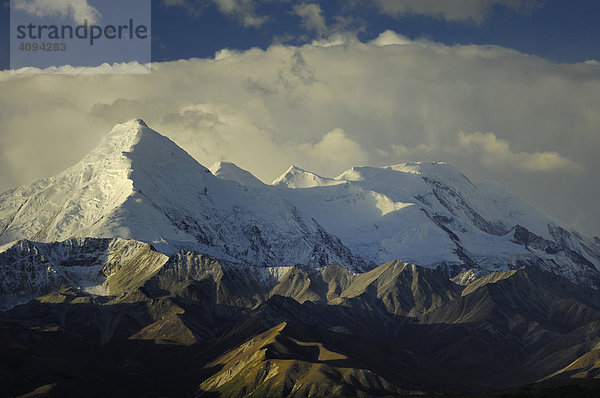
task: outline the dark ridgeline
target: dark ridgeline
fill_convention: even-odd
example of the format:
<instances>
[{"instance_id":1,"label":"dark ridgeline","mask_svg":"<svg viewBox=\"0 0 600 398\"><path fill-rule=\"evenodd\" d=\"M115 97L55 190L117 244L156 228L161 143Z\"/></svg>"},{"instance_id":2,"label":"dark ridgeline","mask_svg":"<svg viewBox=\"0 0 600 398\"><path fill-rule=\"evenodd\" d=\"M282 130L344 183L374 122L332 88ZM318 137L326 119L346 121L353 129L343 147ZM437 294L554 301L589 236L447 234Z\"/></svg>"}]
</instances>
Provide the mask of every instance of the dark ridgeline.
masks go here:
<instances>
[{"instance_id":1,"label":"dark ridgeline","mask_svg":"<svg viewBox=\"0 0 600 398\"><path fill-rule=\"evenodd\" d=\"M170 257L158 267L150 259L156 258L146 244L129 248L129 260L109 277L110 296L91 296L67 286L1 314L0 389L4 395L13 396L47 388L49 396L310 396L396 396L413 393L479 394L542 381L538 386L522 388L543 391L549 397L549 391L585 393L599 386L589 379L598 376L600 367L600 298L597 291L577 286L565 278L532 268L495 273L479 278L447 278L442 272L397 261L386 263L365 274L355 274L334 264L319 270L296 265L277 278L258 269L227 265L205 255L182 251ZM456 282L471 279L464 287Z\"/></svg>"}]
</instances>

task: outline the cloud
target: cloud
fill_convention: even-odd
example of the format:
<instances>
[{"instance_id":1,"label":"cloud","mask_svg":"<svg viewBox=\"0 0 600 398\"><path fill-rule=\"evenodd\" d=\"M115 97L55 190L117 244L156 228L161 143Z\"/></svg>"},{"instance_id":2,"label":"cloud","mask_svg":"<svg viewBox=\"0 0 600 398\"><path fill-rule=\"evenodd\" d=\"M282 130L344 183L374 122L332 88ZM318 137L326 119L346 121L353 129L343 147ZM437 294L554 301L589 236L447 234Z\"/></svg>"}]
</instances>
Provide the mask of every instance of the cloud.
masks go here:
<instances>
[{"instance_id":1,"label":"cloud","mask_svg":"<svg viewBox=\"0 0 600 398\"><path fill-rule=\"evenodd\" d=\"M267 20L267 16L258 16L255 11L255 0L213 0L217 5L220 11L227 15L231 15L239 18L245 27L259 27Z\"/></svg>"},{"instance_id":2,"label":"cloud","mask_svg":"<svg viewBox=\"0 0 600 398\"><path fill-rule=\"evenodd\" d=\"M293 10L296 15L300 16L302 20L302 24L305 29L316 32L319 35L324 35L328 30L326 22L321 8L319 4L313 3L307 3L294 6Z\"/></svg>"},{"instance_id":3,"label":"cloud","mask_svg":"<svg viewBox=\"0 0 600 398\"><path fill-rule=\"evenodd\" d=\"M518 12L525 12L543 4L542 0L431 0L377 0L377 4L381 12L388 15L397 16L414 14L444 19L450 21L472 21L479 24L485 20L496 6L503 6Z\"/></svg>"},{"instance_id":4,"label":"cloud","mask_svg":"<svg viewBox=\"0 0 600 398\"><path fill-rule=\"evenodd\" d=\"M268 20L268 16L261 16L256 13L257 0L211 0L218 10L225 15L234 17L241 22L244 27L259 27ZM206 0L162 0L162 4L166 7L180 7L184 8L191 14L195 16L201 15L207 6Z\"/></svg>"},{"instance_id":5,"label":"cloud","mask_svg":"<svg viewBox=\"0 0 600 398\"><path fill-rule=\"evenodd\" d=\"M300 17L301 21L301 26L307 33L314 33L314 43L329 43L341 41L356 41L356 37L359 32L365 31L365 23L362 19L347 15L331 15L329 23L320 4L316 3L303 3L295 5L292 9L292 13ZM303 35L302 38L306 40L310 35Z\"/></svg>"},{"instance_id":6,"label":"cloud","mask_svg":"<svg viewBox=\"0 0 600 398\"><path fill-rule=\"evenodd\" d=\"M592 63L559 64L497 46L449 45L424 41L412 41L392 32L385 32L377 39L366 44L355 39L326 40L303 46L274 45L265 50L227 51L214 58L153 63L151 75L21 75L0 71L0 191L39 177L55 174L80 160L116 123L140 116L153 128L171 138L207 167L217 160L229 160L253 172L264 181L273 181L293 163L324 176L334 176L354 164L381 166L413 160L447 161L475 180L495 179L548 213L570 221L582 211L589 215L587 228L598 231L600 220L596 198L600 196L600 180L591 177L592 170L599 170L600 116L596 106L600 101L600 65Z\"/></svg>"},{"instance_id":7,"label":"cloud","mask_svg":"<svg viewBox=\"0 0 600 398\"><path fill-rule=\"evenodd\" d=\"M387 30L382 33L375 39L371 43L377 46L381 47L389 45L407 45L412 43L410 39L409 39L404 36L400 35L395 32L391 30Z\"/></svg>"},{"instance_id":8,"label":"cloud","mask_svg":"<svg viewBox=\"0 0 600 398\"><path fill-rule=\"evenodd\" d=\"M147 74L151 73L151 64L141 64L135 61L121 63L117 62L110 64L106 63L93 67L74 67L69 65L53 66L47 68L41 69L33 67L25 67L12 71L16 74L46 74L70 74L77 75L82 74L86 75L109 74Z\"/></svg>"},{"instance_id":9,"label":"cloud","mask_svg":"<svg viewBox=\"0 0 600 398\"><path fill-rule=\"evenodd\" d=\"M468 152L477 155L482 163L490 167L504 168L527 172L550 172L563 171L575 174L583 174L584 170L582 165L565 157L554 151L550 152L520 152L516 153L511 151L509 143L505 140L499 139L492 133L485 133L477 132L470 134L460 132L458 137L460 145Z\"/></svg>"},{"instance_id":10,"label":"cloud","mask_svg":"<svg viewBox=\"0 0 600 398\"><path fill-rule=\"evenodd\" d=\"M71 18L77 23L83 23L86 19L90 25L98 22L101 17L100 12L94 7L89 4L87 0L14 0L12 4L13 9L27 13L39 17L54 17Z\"/></svg>"},{"instance_id":11,"label":"cloud","mask_svg":"<svg viewBox=\"0 0 600 398\"><path fill-rule=\"evenodd\" d=\"M368 154L362 150L360 144L348 137L343 129L339 128L335 128L324 135L320 141L315 144L304 144L299 146L298 149L304 159L310 159L308 163L319 165L320 172L324 172L327 175L333 175L338 173L353 166L368 164ZM306 160L302 163L307 163Z\"/></svg>"},{"instance_id":12,"label":"cloud","mask_svg":"<svg viewBox=\"0 0 600 398\"><path fill-rule=\"evenodd\" d=\"M161 0L161 4L166 8L173 7L177 7L184 8L189 15L196 18L202 15L207 6L207 3L202 1L196 0Z\"/></svg>"}]
</instances>

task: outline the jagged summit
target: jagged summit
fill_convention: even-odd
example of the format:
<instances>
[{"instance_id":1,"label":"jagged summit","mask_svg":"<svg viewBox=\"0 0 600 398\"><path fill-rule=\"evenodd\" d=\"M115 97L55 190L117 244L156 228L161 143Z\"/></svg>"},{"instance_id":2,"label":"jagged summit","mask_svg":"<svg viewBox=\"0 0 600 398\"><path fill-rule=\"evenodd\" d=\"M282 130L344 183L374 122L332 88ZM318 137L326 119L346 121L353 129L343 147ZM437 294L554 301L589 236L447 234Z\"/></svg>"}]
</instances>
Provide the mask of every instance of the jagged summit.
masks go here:
<instances>
[{"instance_id":1,"label":"jagged summit","mask_svg":"<svg viewBox=\"0 0 600 398\"><path fill-rule=\"evenodd\" d=\"M459 172L453 167L446 162L438 161L424 162L418 161L414 162L407 162L391 165L384 167L398 171L414 173L419 174L426 174L430 173L435 170L446 170L453 174Z\"/></svg>"},{"instance_id":2,"label":"jagged summit","mask_svg":"<svg viewBox=\"0 0 600 398\"><path fill-rule=\"evenodd\" d=\"M145 122L141 119L133 119L126 122L115 125L111 131L104 137L96 148L91 152L94 153L100 150L108 150L108 153L117 152L122 152L130 150L133 145L139 142L143 135L160 135L160 134L149 128Z\"/></svg>"},{"instance_id":3,"label":"jagged summit","mask_svg":"<svg viewBox=\"0 0 600 398\"><path fill-rule=\"evenodd\" d=\"M123 157L129 160L130 167L135 162L135 166L139 166L139 162L150 164L157 161L163 163L175 161L188 163L188 167L197 168L199 164L196 160L171 140L148 127L146 123L141 119L132 119L131 121L116 125L106 137L101 141L99 145L84 158L81 162L94 163L112 157ZM204 171L207 169L202 166Z\"/></svg>"},{"instance_id":4,"label":"jagged summit","mask_svg":"<svg viewBox=\"0 0 600 398\"><path fill-rule=\"evenodd\" d=\"M397 164L385 167L385 168L400 172L413 173L425 176L436 177L442 179L448 179L456 181L470 181L466 176L451 165L445 162L432 161L434 162L409 162Z\"/></svg>"},{"instance_id":5,"label":"jagged summit","mask_svg":"<svg viewBox=\"0 0 600 398\"><path fill-rule=\"evenodd\" d=\"M286 182L288 178L292 178L296 175L302 175L307 172L303 169L297 166L292 164L283 174L274 180L271 184L272 185L279 185Z\"/></svg>"},{"instance_id":6,"label":"jagged summit","mask_svg":"<svg viewBox=\"0 0 600 398\"><path fill-rule=\"evenodd\" d=\"M260 187L265 185L264 183L249 172L230 162L220 161L215 163L208 169L217 177L221 179L233 181L241 185L245 186Z\"/></svg>"},{"instance_id":7,"label":"jagged summit","mask_svg":"<svg viewBox=\"0 0 600 398\"><path fill-rule=\"evenodd\" d=\"M156 206L156 198L149 200L147 194L152 193L166 200L177 183L204 185L209 183L204 176L209 172L183 150L170 140L151 129L140 119L136 119L115 126L99 145L75 165L60 174L8 192L0 196L2 220L0 224L0 242L4 243L21 238L43 241L52 241L84 236L130 238L134 235L143 240L157 237L162 226L159 218L151 218L152 208ZM118 222L134 213L138 219L134 224ZM183 238L182 234L176 233L173 237Z\"/></svg>"},{"instance_id":8,"label":"jagged summit","mask_svg":"<svg viewBox=\"0 0 600 398\"><path fill-rule=\"evenodd\" d=\"M273 181L271 185L278 186L285 186L288 188L307 188L321 186L337 185L344 182L336 181L334 179L322 177L314 173L305 170L294 165L292 165L279 177Z\"/></svg>"},{"instance_id":9,"label":"jagged summit","mask_svg":"<svg viewBox=\"0 0 600 398\"><path fill-rule=\"evenodd\" d=\"M419 176L423 178L434 178L438 180L469 185L470 181L467 177L452 166L444 162L407 162L381 167L363 166L350 168L333 179L343 181L361 181L377 179L385 179L398 173Z\"/></svg>"},{"instance_id":10,"label":"jagged summit","mask_svg":"<svg viewBox=\"0 0 600 398\"><path fill-rule=\"evenodd\" d=\"M451 273L472 268L480 273L534 264L575 280L583 280L600 267L600 246L591 239L572 234L551 219L496 184L474 183L453 167L443 162L411 162L382 167L352 167L333 179L328 179L297 168L292 168L277 180L277 185L292 188L313 188L288 190L288 199L300 209L313 215L324 228L340 238L345 245L378 263L396 259L421 265L451 269ZM330 185L325 189L315 189L322 185Z\"/></svg>"},{"instance_id":11,"label":"jagged summit","mask_svg":"<svg viewBox=\"0 0 600 398\"><path fill-rule=\"evenodd\" d=\"M0 245L19 239L27 239L43 242L61 241L73 237L123 238L149 242L165 253L171 254L181 248L190 248L228 261L260 266L302 263L318 267L337 262L353 269L364 269L370 262L352 254L336 237L328 235L317 222L294 207L281 195L275 195L269 190L247 192L246 187L218 178L173 142L150 128L139 118L116 126L82 161L58 175L0 194ZM220 168L252 182L255 177L231 164L221 164Z\"/></svg>"},{"instance_id":12,"label":"jagged summit","mask_svg":"<svg viewBox=\"0 0 600 398\"><path fill-rule=\"evenodd\" d=\"M135 118L137 119L133 119L133 122L139 124L139 125L144 127L148 127L148 126L143 119L139 118Z\"/></svg>"}]
</instances>

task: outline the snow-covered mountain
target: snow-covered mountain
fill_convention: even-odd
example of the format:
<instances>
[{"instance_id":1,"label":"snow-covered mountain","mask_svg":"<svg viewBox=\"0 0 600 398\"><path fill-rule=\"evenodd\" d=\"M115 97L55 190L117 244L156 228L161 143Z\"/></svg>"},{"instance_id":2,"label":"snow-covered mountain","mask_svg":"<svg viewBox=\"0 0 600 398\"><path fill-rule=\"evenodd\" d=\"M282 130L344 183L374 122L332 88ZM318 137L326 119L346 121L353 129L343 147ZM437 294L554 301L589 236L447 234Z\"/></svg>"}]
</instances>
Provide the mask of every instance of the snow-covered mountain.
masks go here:
<instances>
[{"instance_id":1,"label":"snow-covered mountain","mask_svg":"<svg viewBox=\"0 0 600 398\"><path fill-rule=\"evenodd\" d=\"M167 138L149 128L139 119L116 126L100 145L79 163L61 174L0 194L0 245L7 245L20 238L44 243L86 237L130 239L148 243L168 256L183 248L210 255L228 262L256 266L277 266L301 264L317 267L336 263L355 271L365 270L385 262L398 259L411 263L445 270L452 275L469 268L478 274L533 265L582 283L597 285L600 266L600 242L563 228L499 186L475 183L446 163L406 163L381 168L355 167L334 178L326 178L293 166L269 186L232 163L220 162L207 169Z\"/></svg>"},{"instance_id":2,"label":"snow-covered mountain","mask_svg":"<svg viewBox=\"0 0 600 398\"><path fill-rule=\"evenodd\" d=\"M343 181L322 177L316 174L304 170L296 166L292 165L286 172L272 182L272 185L277 186L284 186L290 188L307 188L321 186L339 185L345 182Z\"/></svg>"},{"instance_id":3,"label":"snow-covered mountain","mask_svg":"<svg viewBox=\"0 0 600 398\"><path fill-rule=\"evenodd\" d=\"M473 182L445 162L411 162L381 168L369 167L354 167L333 178L329 179L292 167L274 182L277 186L297 189L285 189L286 196L296 207L313 216L326 230L339 237L346 246L376 263L397 259L420 265L453 269L474 268L479 274L527 265L534 265L581 282L595 279L600 265L600 246L597 241L566 230L552 220L496 184Z\"/></svg>"},{"instance_id":4,"label":"snow-covered mountain","mask_svg":"<svg viewBox=\"0 0 600 398\"><path fill-rule=\"evenodd\" d=\"M95 294L118 294L117 288L122 280L132 281L143 280L157 272L167 261L168 257L153 250L150 245L136 241L120 239L97 239L93 238L77 239L73 238L62 242L42 243L20 240L4 248L0 254L0 310L4 310L18 304L27 302L44 294L57 290L62 286L80 289ZM123 275L114 276L121 270Z\"/></svg>"},{"instance_id":5,"label":"snow-covered mountain","mask_svg":"<svg viewBox=\"0 0 600 398\"><path fill-rule=\"evenodd\" d=\"M220 161L215 163L210 167L210 171L216 176L222 179L236 182L241 185L251 187L264 187L265 185L263 182L249 172L230 162L224 162Z\"/></svg>"},{"instance_id":6,"label":"snow-covered mountain","mask_svg":"<svg viewBox=\"0 0 600 398\"><path fill-rule=\"evenodd\" d=\"M214 259L205 255L183 250L168 256L155 250L152 245L134 240L98 238L79 239L74 238L60 242L44 243L20 240L6 246L0 253L0 312L65 287L97 296L120 296L134 291L144 285L148 291L157 288L161 285L192 280L202 280L209 276L220 280L225 269L234 279L234 286L229 287L229 291L246 289L250 297L263 294L265 289L269 289L293 267L256 267L237 264L219 263Z\"/></svg>"},{"instance_id":7,"label":"snow-covered mountain","mask_svg":"<svg viewBox=\"0 0 600 398\"><path fill-rule=\"evenodd\" d=\"M123 238L152 243L159 250L171 255L182 246L232 262L240 262L259 266L305 264L321 266L331 263L343 264L355 270L366 269L370 264L344 246L339 239L328 233L311 217L298 210L280 194L273 194L275 188L261 189L218 178L170 140L147 127L143 121L137 119L116 126L100 144L79 163L60 174L4 193L0 197L0 245L19 239L47 242L60 241L74 237Z\"/></svg>"}]
</instances>

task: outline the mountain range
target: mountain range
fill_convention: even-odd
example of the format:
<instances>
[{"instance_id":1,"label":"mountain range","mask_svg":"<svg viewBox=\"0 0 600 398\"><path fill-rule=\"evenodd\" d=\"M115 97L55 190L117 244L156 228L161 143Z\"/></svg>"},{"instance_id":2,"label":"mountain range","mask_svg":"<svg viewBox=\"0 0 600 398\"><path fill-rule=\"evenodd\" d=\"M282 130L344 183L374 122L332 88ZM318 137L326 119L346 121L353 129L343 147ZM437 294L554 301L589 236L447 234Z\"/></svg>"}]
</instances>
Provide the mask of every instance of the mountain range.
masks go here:
<instances>
[{"instance_id":1,"label":"mountain range","mask_svg":"<svg viewBox=\"0 0 600 398\"><path fill-rule=\"evenodd\" d=\"M526 391L546 397L560 391L582 396L597 390L600 365L600 239L571 231L495 184L473 182L448 164L416 162L382 167L354 167L331 179L292 166L270 185L232 163L222 161L206 169L173 142L137 119L116 126L82 161L60 174L0 194L0 357L0 396L59 396L385 396L461 394L518 396Z\"/></svg>"},{"instance_id":2,"label":"mountain range","mask_svg":"<svg viewBox=\"0 0 600 398\"><path fill-rule=\"evenodd\" d=\"M0 197L0 245L8 245L20 239L49 243L74 238L124 238L150 243L159 251L169 255L183 248L205 253L226 261L262 267L301 264L317 267L335 263L354 271L364 271L384 262L397 259L432 268L446 269L450 276L472 268L477 275L532 265L566 277L576 282L595 286L600 265L600 240L570 231L497 185L476 183L445 163L405 163L381 168L355 167L334 178L325 178L293 166L271 184L265 184L248 172L231 163L220 162L207 169L171 141L150 128L141 120L137 119L116 126L100 144L80 162L62 173L4 193Z\"/></svg>"}]
</instances>

